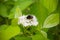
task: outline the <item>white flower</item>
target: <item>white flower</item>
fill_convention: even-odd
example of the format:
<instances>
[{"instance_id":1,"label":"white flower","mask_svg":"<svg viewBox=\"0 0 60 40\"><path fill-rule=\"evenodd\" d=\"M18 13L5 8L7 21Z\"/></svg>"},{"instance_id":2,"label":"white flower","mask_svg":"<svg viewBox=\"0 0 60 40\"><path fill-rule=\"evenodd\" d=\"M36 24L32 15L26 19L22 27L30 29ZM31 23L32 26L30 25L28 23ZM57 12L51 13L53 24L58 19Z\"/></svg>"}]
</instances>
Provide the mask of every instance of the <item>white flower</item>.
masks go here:
<instances>
[{"instance_id":1,"label":"white flower","mask_svg":"<svg viewBox=\"0 0 60 40\"><path fill-rule=\"evenodd\" d=\"M27 26L37 26L38 24L36 17L33 15L24 15L19 17L18 24L21 24L26 27Z\"/></svg>"}]
</instances>

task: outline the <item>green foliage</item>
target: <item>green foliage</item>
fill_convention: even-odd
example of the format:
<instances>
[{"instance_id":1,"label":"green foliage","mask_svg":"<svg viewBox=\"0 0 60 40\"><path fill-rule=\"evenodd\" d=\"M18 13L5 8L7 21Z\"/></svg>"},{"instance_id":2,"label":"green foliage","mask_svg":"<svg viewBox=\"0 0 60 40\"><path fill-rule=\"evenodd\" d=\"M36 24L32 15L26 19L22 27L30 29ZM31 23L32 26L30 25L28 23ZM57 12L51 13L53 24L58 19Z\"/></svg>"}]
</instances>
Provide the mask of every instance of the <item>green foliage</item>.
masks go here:
<instances>
[{"instance_id":1,"label":"green foliage","mask_svg":"<svg viewBox=\"0 0 60 40\"><path fill-rule=\"evenodd\" d=\"M0 40L56 40L53 38L54 36L53 35L55 32L51 34L50 32L50 29L53 29L51 31L53 30L53 31L56 31L57 32L56 30L54 30L55 28L54 27L56 27L57 26L57 29L59 26L56 25L59 25L59 22L60 20L59 20L60 18L59 18L59 14L60 14L60 6L59 5L60 5L60 0L0 0ZM23 25L20 24L20 25L18 25L18 18L23 15L28 15L29 14L35 15L37 19L38 22L38 25L37 26L28 26L28 27L24 27ZM57 37L57 34L59 35L58 37L60 37L60 35L58 34L60 31L56 34ZM59 38L58 40L60 40ZM53 27L53 28L52 27Z\"/></svg>"},{"instance_id":2,"label":"green foliage","mask_svg":"<svg viewBox=\"0 0 60 40\"><path fill-rule=\"evenodd\" d=\"M14 26L10 25L12 26L8 26L8 28L7 28L3 31L0 32L1 39L0 40L8 40L16 35L20 33L20 28L18 26Z\"/></svg>"},{"instance_id":3,"label":"green foliage","mask_svg":"<svg viewBox=\"0 0 60 40\"><path fill-rule=\"evenodd\" d=\"M7 17L8 15L7 11L7 7L5 5L1 4L0 5L0 15L4 17Z\"/></svg>"},{"instance_id":4,"label":"green foliage","mask_svg":"<svg viewBox=\"0 0 60 40\"><path fill-rule=\"evenodd\" d=\"M7 27L8 29L8 25L3 25L1 26L0 27L0 31L4 31Z\"/></svg>"},{"instance_id":5,"label":"green foliage","mask_svg":"<svg viewBox=\"0 0 60 40\"><path fill-rule=\"evenodd\" d=\"M59 14L57 13L53 14L51 14L51 15L47 17L44 23L43 28L50 28L55 26L59 24Z\"/></svg>"},{"instance_id":6,"label":"green foliage","mask_svg":"<svg viewBox=\"0 0 60 40\"><path fill-rule=\"evenodd\" d=\"M40 0L43 6L47 8L50 13L52 12L57 8L58 0Z\"/></svg>"},{"instance_id":7,"label":"green foliage","mask_svg":"<svg viewBox=\"0 0 60 40\"><path fill-rule=\"evenodd\" d=\"M16 7L17 5L20 6L20 9L23 10L27 8L27 7L33 3L33 1L31 0L17 0Z\"/></svg>"},{"instance_id":8,"label":"green foliage","mask_svg":"<svg viewBox=\"0 0 60 40\"><path fill-rule=\"evenodd\" d=\"M10 13L8 17L11 19L13 18L17 18L22 15L22 13L19 7L20 6L17 6L13 8Z\"/></svg>"},{"instance_id":9,"label":"green foliage","mask_svg":"<svg viewBox=\"0 0 60 40\"><path fill-rule=\"evenodd\" d=\"M29 37L20 36L16 36L15 40L31 40L31 38Z\"/></svg>"},{"instance_id":10,"label":"green foliage","mask_svg":"<svg viewBox=\"0 0 60 40\"><path fill-rule=\"evenodd\" d=\"M47 9L40 3L41 2L37 0L36 2L32 4L31 9L31 14L37 15L36 16L39 22L39 26L42 26L43 22L47 16L48 12L49 13Z\"/></svg>"},{"instance_id":11,"label":"green foliage","mask_svg":"<svg viewBox=\"0 0 60 40\"><path fill-rule=\"evenodd\" d=\"M37 35L32 36L32 40L49 40L47 39L47 35L44 31L40 31L42 32L35 34Z\"/></svg>"}]
</instances>

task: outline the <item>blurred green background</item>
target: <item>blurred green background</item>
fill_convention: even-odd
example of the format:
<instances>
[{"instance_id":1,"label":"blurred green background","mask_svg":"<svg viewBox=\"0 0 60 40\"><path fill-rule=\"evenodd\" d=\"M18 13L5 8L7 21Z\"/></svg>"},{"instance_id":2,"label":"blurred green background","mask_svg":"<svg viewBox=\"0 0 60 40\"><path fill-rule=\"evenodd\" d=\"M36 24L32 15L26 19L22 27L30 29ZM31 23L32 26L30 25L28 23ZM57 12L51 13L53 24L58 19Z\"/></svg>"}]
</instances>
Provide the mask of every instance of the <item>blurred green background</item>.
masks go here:
<instances>
[{"instance_id":1,"label":"blurred green background","mask_svg":"<svg viewBox=\"0 0 60 40\"><path fill-rule=\"evenodd\" d=\"M60 17L60 0L0 0L0 40L60 40L60 19L59 21ZM24 28L26 27L23 27L23 25L18 25L18 17L20 17L22 15L29 15L27 14L35 15L37 19L39 24L35 27L36 26L32 26L28 28L29 27Z\"/></svg>"}]
</instances>

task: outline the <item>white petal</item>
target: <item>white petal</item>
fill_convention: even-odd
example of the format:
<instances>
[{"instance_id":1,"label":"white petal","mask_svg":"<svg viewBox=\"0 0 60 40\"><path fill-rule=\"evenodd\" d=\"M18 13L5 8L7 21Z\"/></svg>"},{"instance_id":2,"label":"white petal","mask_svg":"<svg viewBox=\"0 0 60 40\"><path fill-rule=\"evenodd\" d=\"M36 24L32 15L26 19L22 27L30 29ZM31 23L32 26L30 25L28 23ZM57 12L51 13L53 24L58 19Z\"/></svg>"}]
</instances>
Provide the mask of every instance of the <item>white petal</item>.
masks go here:
<instances>
[{"instance_id":1,"label":"white petal","mask_svg":"<svg viewBox=\"0 0 60 40\"><path fill-rule=\"evenodd\" d=\"M25 27L29 25L26 23L24 23L23 26L25 26Z\"/></svg>"}]
</instances>

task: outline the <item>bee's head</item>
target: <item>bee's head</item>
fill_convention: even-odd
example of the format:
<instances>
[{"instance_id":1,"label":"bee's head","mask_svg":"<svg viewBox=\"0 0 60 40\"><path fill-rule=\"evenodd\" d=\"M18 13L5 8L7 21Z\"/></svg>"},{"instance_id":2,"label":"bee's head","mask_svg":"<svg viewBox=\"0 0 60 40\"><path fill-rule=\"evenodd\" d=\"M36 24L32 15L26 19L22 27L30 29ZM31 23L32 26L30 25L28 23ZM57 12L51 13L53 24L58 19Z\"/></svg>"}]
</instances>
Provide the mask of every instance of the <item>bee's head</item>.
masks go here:
<instances>
[{"instance_id":1,"label":"bee's head","mask_svg":"<svg viewBox=\"0 0 60 40\"><path fill-rule=\"evenodd\" d=\"M29 15L25 18L30 19L34 18L33 17L32 15Z\"/></svg>"}]
</instances>

